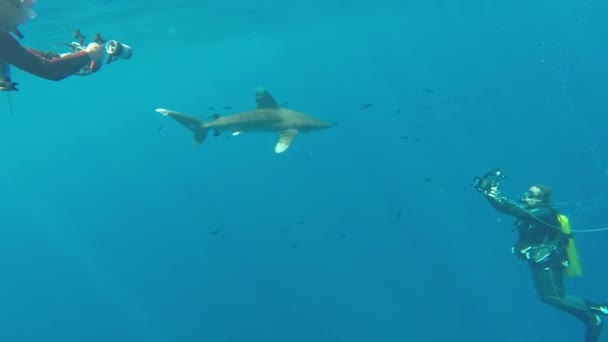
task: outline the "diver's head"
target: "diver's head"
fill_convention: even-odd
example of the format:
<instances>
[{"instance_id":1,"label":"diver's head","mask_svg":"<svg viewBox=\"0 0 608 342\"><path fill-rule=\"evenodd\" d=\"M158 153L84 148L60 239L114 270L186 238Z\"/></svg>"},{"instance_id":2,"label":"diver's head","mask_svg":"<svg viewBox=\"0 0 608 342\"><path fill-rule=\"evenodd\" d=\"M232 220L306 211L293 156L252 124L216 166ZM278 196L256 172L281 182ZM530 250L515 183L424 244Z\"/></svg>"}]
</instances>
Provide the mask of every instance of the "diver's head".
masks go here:
<instances>
[{"instance_id":1,"label":"diver's head","mask_svg":"<svg viewBox=\"0 0 608 342\"><path fill-rule=\"evenodd\" d=\"M531 208L547 206L551 205L551 190L548 186L541 184L535 184L529 188L527 192L526 191L521 199L521 201L526 208Z\"/></svg>"},{"instance_id":2,"label":"diver's head","mask_svg":"<svg viewBox=\"0 0 608 342\"><path fill-rule=\"evenodd\" d=\"M7 32L15 31L18 27L18 26L26 23L36 15L33 8L37 0L0 0L0 30Z\"/></svg>"}]
</instances>

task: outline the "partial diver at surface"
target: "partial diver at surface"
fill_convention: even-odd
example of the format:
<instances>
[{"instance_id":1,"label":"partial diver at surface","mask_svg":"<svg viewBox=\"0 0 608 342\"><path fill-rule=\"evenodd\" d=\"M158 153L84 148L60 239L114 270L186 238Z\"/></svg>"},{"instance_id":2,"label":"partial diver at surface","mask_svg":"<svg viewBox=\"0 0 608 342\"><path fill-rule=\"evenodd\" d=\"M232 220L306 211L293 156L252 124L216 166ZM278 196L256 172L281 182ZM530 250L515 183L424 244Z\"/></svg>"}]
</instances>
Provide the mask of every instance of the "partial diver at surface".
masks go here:
<instances>
[{"instance_id":1,"label":"partial diver at surface","mask_svg":"<svg viewBox=\"0 0 608 342\"><path fill-rule=\"evenodd\" d=\"M36 16L33 8L36 2L35 0L0 0L0 61L5 70L12 65L29 73L45 79L58 81L77 73L84 67L88 67L93 72L98 71L105 53L101 44L91 43L83 50L76 53L60 56L54 53L45 52L22 46L18 40L25 37L18 28ZM3 86L10 88L11 84L7 84ZM7 83L11 83L9 74Z\"/></svg>"},{"instance_id":2,"label":"partial diver at surface","mask_svg":"<svg viewBox=\"0 0 608 342\"><path fill-rule=\"evenodd\" d=\"M63 53L52 51L44 51L22 46L19 40L25 38L19 27L37 16L33 9L37 0L0 0L0 91L16 91L18 83L11 80L10 65L15 67L38 77L49 80L60 81L72 75L89 75L99 71L107 54L109 56L107 64L118 58L127 59L131 57L131 48L112 39L106 43L98 34L95 41L85 45L77 43L65 44L71 47L71 52Z\"/></svg>"},{"instance_id":3,"label":"partial diver at surface","mask_svg":"<svg viewBox=\"0 0 608 342\"><path fill-rule=\"evenodd\" d=\"M280 107L270 93L265 88L256 88L256 96L257 108L250 111L224 116L214 115L211 121L204 121L193 116L168 109L160 108L156 109L157 112L172 118L193 132L195 143L200 144L204 141L209 131L213 131L215 137L227 131L234 135L244 132L277 132L280 138L275 146L275 153L284 153L290 146L299 133L313 131L332 127L332 124L303 113Z\"/></svg>"},{"instance_id":4,"label":"partial diver at surface","mask_svg":"<svg viewBox=\"0 0 608 342\"><path fill-rule=\"evenodd\" d=\"M598 342L602 331L602 317L608 316L608 305L594 302L581 297L568 294L565 289L564 283L565 277L577 277L582 276L582 270L571 228L569 218L552 205L552 192L549 186L541 184L536 184L530 187L524 194L519 201L515 201L502 195L499 190L500 179L507 178L500 169L495 169L488 172L482 177L476 177L473 182L473 187L479 192L486 197L490 204L498 211L516 218L515 227L518 234L518 240L512 248L513 255L528 263L539 299L544 303L566 312L580 320L586 327L585 342Z\"/></svg>"}]
</instances>

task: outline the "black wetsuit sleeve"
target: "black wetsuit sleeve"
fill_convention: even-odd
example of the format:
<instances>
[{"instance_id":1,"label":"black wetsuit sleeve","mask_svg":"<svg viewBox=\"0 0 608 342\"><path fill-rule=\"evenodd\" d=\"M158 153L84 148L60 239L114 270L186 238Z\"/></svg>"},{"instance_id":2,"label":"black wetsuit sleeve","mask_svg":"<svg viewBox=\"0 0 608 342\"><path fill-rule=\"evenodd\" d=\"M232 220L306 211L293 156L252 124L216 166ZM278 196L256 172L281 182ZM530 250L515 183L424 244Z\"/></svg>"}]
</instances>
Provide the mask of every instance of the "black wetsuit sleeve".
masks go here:
<instances>
[{"instance_id":1,"label":"black wetsuit sleeve","mask_svg":"<svg viewBox=\"0 0 608 342\"><path fill-rule=\"evenodd\" d=\"M528 220L536 218L537 219L546 222L553 222L552 218L554 214L549 208L542 207L529 210L526 209L513 200L503 197L495 198L490 196L486 196L491 205L498 211L511 216L515 217L520 220Z\"/></svg>"},{"instance_id":2,"label":"black wetsuit sleeve","mask_svg":"<svg viewBox=\"0 0 608 342\"><path fill-rule=\"evenodd\" d=\"M12 65L27 72L46 79L58 81L76 73L83 67L91 63L91 59L85 51L61 57L55 56L56 57L45 56L41 53L37 51L23 47L13 36L4 32L0 34L0 58Z\"/></svg>"}]
</instances>

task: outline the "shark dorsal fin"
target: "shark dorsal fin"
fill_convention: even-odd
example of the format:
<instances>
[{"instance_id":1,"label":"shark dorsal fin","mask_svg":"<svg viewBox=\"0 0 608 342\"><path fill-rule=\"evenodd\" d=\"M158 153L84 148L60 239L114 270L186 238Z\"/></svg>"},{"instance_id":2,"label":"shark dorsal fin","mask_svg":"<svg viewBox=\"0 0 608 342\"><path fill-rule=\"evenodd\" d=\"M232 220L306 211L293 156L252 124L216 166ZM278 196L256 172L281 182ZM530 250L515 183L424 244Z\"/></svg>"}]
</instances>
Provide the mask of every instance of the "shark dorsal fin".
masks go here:
<instances>
[{"instance_id":1,"label":"shark dorsal fin","mask_svg":"<svg viewBox=\"0 0 608 342\"><path fill-rule=\"evenodd\" d=\"M256 95L257 109L277 109L281 108L279 106L271 94L264 88L260 88L262 87L256 89Z\"/></svg>"}]
</instances>

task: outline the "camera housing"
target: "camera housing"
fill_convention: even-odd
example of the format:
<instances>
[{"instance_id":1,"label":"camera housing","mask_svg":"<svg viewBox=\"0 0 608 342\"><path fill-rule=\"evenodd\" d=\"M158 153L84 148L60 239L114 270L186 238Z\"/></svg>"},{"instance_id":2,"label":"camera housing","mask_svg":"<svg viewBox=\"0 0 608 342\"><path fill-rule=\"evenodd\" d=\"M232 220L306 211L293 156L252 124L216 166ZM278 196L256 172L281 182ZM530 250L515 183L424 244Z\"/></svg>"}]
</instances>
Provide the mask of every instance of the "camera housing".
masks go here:
<instances>
[{"instance_id":1,"label":"camera housing","mask_svg":"<svg viewBox=\"0 0 608 342\"><path fill-rule=\"evenodd\" d=\"M506 175L498 168L495 168L485 173L485 175L481 177L477 176L473 178L472 187L474 188L479 192L486 194L490 192L492 188L500 186L500 179L505 179Z\"/></svg>"}]
</instances>

